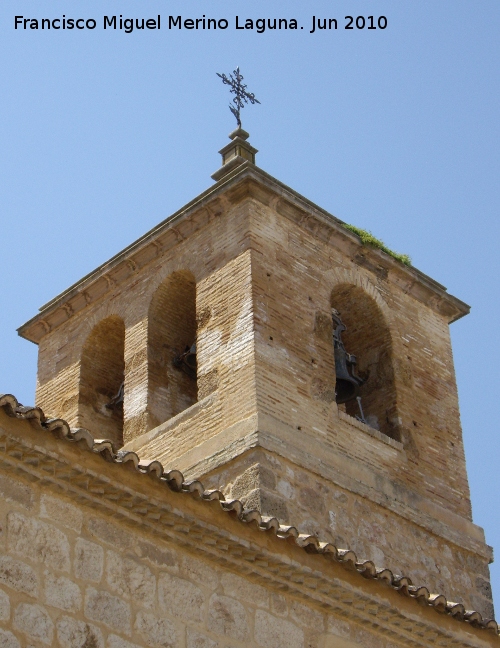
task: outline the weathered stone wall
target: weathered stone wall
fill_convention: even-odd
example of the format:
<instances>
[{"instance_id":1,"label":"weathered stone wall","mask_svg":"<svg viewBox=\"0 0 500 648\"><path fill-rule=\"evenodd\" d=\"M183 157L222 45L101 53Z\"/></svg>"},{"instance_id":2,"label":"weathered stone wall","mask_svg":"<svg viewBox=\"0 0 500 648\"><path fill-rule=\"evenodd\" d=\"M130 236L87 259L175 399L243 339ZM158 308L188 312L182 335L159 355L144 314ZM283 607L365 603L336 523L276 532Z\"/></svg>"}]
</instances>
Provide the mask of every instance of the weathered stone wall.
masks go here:
<instances>
[{"instance_id":1,"label":"weathered stone wall","mask_svg":"<svg viewBox=\"0 0 500 648\"><path fill-rule=\"evenodd\" d=\"M375 268L365 267L362 258L352 258L339 249L342 243L333 237L327 243L271 208L254 202L251 207L253 245L252 268L254 295L258 405L259 410L300 433L335 445L341 454L372 464L360 446L364 442L353 443L339 423L339 417L331 387L333 382L333 348L318 331L318 315L326 317L339 287L353 286L352 299L363 292L368 299L352 307L358 317L372 318L372 302L376 305L389 329L392 345L383 352L391 354L389 375L377 380L381 401L387 401L390 417L388 424L394 428L404 447L406 458L377 465L379 471L467 519L471 517L470 498L466 473L456 387L447 320L431 308L417 301ZM393 380L396 393L396 407L388 391ZM342 299L342 311L349 307ZM360 357L359 361L362 367L365 359Z\"/></svg>"},{"instance_id":2,"label":"weathered stone wall","mask_svg":"<svg viewBox=\"0 0 500 648\"><path fill-rule=\"evenodd\" d=\"M153 260L147 267L133 274L116 292L90 305L40 341L36 401L49 415L65 418L73 427L81 424L78 409L81 374L81 359L85 343L97 325L108 317L120 317L125 323L125 350L124 440L128 441L171 418L197 400L196 389L171 363L178 350L172 348L180 340L166 340L168 348L153 349L151 345L161 336L162 327L172 325L176 317L159 325L161 305L156 303L173 276L192 276L196 284L196 312L190 314L184 330L189 339L197 326L198 399L202 399L219 387L220 408L213 420L202 420L207 437L215 427L220 431L252 413L255 399L253 395L254 371L250 361L253 357L250 260L248 249L248 221L246 210L237 207L208 227L203 228L186 240L182 239L171 255ZM85 426L97 437L102 437L104 432L97 417L94 421L85 419ZM169 373L170 388L165 403L161 397L161 383ZM177 295L174 289L173 302L181 300L183 308L192 301L193 295ZM246 396L241 398L242 389Z\"/></svg>"},{"instance_id":3,"label":"weathered stone wall","mask_svg":"<svg viewBox=\"0 0 500 648\"><path fill-rule=\"evenodd\" d=\"M378 394L373 410L381 421L381 430L402 441L408 460L378 467L385 473L455 513L470 519L471 512L447 319L415 299L359 258L347 257L334 237L328 243L257 201L247 200L180 243L172 255L150 263L121 286L117 293L92 305L41 339L40 350L37 402L47 413L65 418L73 425L78 423L75 404L83 344L96 324L113 313L125 319L125 370L124 437L127 442L149 429L143 414L148 402L148 388L157 380L154 365L158 357L150 350L151 365L148 372L148 311L156 289L174 272L189 269L196 281L196 312L200 322L198 328L199 400L216 388L226 414L215 427L205 424L200 441L256 412L251 402L258 397L258 412L269 415L302 435L325 436L342 452L356 459L361 449L346 443L334 398L333 351L328 329L318 325L328 317L338 286L355 286L352 296L367 293L366 305L375 304L388 328L391 344L384 347L383 372L372 371L371 382ZM360 366L369 365L371 358L359 357ZM371 410L372 393L366 403ZM154 415L154 423L164 423ZM363 317L362 307L355 312Z\"/></svg>"},{"instance_id":4,"label":"weathered stone wall","mask_svg":"<svg viewBox=\"0 0 500 648\"><path fill-rule=\"evenodd\" d=\"M0 635L1 648L59 646L63 648L254 648L395 648L400 645L343 618L306 604L186 552L180 547L132 529L34 485L0 473Z\"/></svg>"},{"instance_id":5,"label":"weathered stone wall","mask_svg":"<svg viewBox=\"0 0 500 648\"><path fill-rule=\"evenodd\" d=\"M407 507L401 509L390 506L380 489L361 494L352 487L352 483L340 480L333 475L328 479L264 449L255 449L227 464L223 468L203 477L203 482L211 488L220 488L228 499L240 499L247 509L257 509L267 516L276 517L285 524L295 525L302 533L315 535L324 542L333 542L337 547L353 549L360 558L372 560L378 568L388 567L395 573L408 575L416 586L424 586L433 592L442 592L448 599L464 604L467 608L479 610L488 618L494 617L488 562L490 553L485 550L481 535L472 535L467 527L458 527L453 534L450 525L421 511L418 516ZM374 447L379 441L368 437L367 446Z\"/></svg>"}]
</instances>

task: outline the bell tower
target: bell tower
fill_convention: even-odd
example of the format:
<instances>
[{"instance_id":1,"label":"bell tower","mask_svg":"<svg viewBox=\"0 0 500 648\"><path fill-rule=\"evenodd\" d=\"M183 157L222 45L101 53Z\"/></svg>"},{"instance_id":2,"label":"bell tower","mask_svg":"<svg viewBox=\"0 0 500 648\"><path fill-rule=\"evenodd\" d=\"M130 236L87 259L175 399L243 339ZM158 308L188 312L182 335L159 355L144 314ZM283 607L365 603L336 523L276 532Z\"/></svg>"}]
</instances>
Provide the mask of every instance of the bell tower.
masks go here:
<instances>
[{"instance_id":1,"label":"bell tower","mask_svg":"<svg viewBox=\"0 0 500 648\"><path fill-rule=\"evenodd\" d=\"M41 309L39 314L19 329L21 335L39 345L37 402L49 416L65 418L73 427L87 427L94 436L111 438L117 447L135 451L143 461L154 460L223 491L226 496L320 539L347 546L374 563L410 575L415 582L491 617L492 609L488 564L493 559L482 530L472 522L449 330L450 323L467 314L470 308L430 277L375 247L366 246L344 223L258 168L248 134L239 127L222 150L222 166L213 176L215 184L176 213Z\"/></svg>"}]
</instances>

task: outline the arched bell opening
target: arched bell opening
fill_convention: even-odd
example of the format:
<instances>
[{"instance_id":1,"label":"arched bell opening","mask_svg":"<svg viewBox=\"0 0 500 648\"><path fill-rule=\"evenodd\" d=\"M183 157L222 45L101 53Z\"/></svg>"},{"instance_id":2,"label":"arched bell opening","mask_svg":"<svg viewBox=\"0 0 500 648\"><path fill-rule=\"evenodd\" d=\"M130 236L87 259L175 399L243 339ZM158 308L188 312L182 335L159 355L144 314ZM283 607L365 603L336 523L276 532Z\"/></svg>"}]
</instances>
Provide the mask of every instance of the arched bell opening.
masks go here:
<instances>
[{"instance_id":1,"label":"arched bell opening","mask_svg":"<svg viewBox=\"0 0 500 648\"><path fill-rule=\"evenodd\" d=\"M79 426L88 428L94 437L110 439L118 447L123 446L123 405L124 383L124 356L125 328L123 320L117 316L110 316L97 324L89 335L83 347L81 356L78 419Z\"/></svg>"},{"instance_id":2,"label":"arched bell opening","mask_svg":"<svg viewBox=\"0 0 500 648\"><path fill-rule=\"evenodd\" d=\"M151 301L148 314L148 429L154 428L194 404L197 400L196 326L196 283L193 275L187 271L179 271L171 274L156 290Z\"/></svg>"},{"instance_id":3,"label":"arched bell opening","mask_svg":"<svg viewBox=\"0 0 500 648\"><path fill-rule=\"evenodd\" d=\"M331 296L336 377L336 399L340 409L344 409L346 413L391 437L399 440L399 431L396 424L396 396L392 358L392 343L390 331L380 308L374 299L359 287L350 285L340 285L333 290Z\"/></svg>"}]
</instances>

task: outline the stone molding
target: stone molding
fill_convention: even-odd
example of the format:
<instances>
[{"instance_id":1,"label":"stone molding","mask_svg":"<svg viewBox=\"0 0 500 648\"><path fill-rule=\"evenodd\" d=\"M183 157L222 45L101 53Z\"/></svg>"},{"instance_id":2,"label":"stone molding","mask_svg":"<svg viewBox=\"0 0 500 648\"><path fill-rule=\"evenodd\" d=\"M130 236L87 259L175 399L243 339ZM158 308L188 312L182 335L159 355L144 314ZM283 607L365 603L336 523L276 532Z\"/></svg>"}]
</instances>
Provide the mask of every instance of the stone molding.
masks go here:
<instances>
[{"instance_id":1,"label":"stone molding","mask_svg":"<svg viewBox=\"0 0 500 648\"><path fill-rule=\"evenodd\" d=\"M446 599L443 595L432 594L424 587L415 587L409 578L395 575L388 569L377 569L371 561L360 561L354 552L321 542L314 536L301 535L295 527L282 527L276 518L264 518L256 511L244 510L240 500L226 501L220 491L205 491L200 481L186 482L178 470L165 471L158 461L142 463L134 452L115 453L110 441L94 440L85 429L71 430L64 420L47 420L40 409L22 407L12 395L0 395L0 407L3 411L0 432L0 464L5 471L20 474L56 492L64 492L79 503L103 511L115 519L144 529L151 533L276 589L319 605L325 610L364 625L405 646L472 646L497 645L499 632L497 623ZM432 617L432 610L443 613L440 622ZM194 502L181 494L188 494L201 502ZM222 519L223 514L237 519ZM421 603L420 613L415 603Z\"/></svg>"}]
</instances>

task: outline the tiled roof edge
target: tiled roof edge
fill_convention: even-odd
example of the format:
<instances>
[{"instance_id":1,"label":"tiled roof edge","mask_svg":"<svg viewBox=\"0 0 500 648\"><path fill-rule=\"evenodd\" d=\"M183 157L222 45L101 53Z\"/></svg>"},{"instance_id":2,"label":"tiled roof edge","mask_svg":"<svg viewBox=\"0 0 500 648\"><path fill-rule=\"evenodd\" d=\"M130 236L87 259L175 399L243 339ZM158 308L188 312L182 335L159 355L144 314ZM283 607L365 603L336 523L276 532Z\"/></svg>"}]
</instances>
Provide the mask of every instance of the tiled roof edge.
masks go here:
<instances>
[{"instance_id":1,"label":"tiled roof edge","mask_svg":"<svg viewBox=\"0 0 500 648\"><path fill-rule=\"evenodd\" d=\"M486 619L477 611L465 609L462 604L449 601L444 595L432 593L424 586L416 587L408 576L394 574L389 568L377 568L372 561L359 559L353 550L339 548L331 543L320 542L316 536L301 533L296 527L281 525L276 518L262 516L259 511L246 509L240 500L226 501L222 492L218 490L206 490L201 482L197 480L186 482L182 473L178 470L166 470L159 461L141 461L135 452L121 451L116 452L111 441L93 438L89 431L83 428L72 429L64 419L48 419L41 408L22 406L12 394L0 394L0 406L8 416L29 421L34 427L52 432L59 438L73 442L83 442L88 451L98 454L107 461L132 467L140 473L156 477L161 482L166 484L172 491L194 495L205 501L218 501L222 509L244 523L253 523L257 529L273 533L277 538L293 540L297 546L309 553L316 553L332 559L356 571L365 578L379 581L421 604L427 605L460 621L468 623L473 626L500 634L500 627L494 619Z\"/></svg>"}]
</instances>

